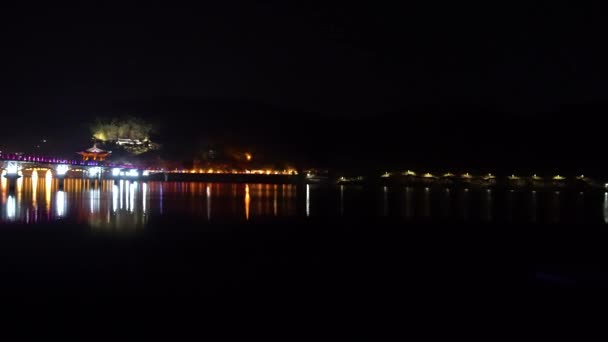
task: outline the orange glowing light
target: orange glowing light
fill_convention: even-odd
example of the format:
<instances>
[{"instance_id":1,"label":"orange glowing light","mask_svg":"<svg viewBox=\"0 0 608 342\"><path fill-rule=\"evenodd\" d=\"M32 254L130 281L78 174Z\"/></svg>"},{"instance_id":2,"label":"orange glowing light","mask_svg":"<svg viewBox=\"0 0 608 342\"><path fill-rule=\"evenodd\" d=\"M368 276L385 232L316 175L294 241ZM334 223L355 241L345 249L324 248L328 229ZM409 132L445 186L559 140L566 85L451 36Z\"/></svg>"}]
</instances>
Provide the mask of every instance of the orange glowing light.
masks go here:
<instances>
[{"instance_id":1,"label":"orange glowing light","mask_svg":"<svg viewBox=\"0 0 608 342\"><path fill-rule=\"evenodd\" d=\"M245 212L246 220L249 220L249 216L250 200L249 188L248 184L246 184L245 191Z\"/></svg>"},{"instance_id":2,"label":"orange glowing light","mask_svg":"<svg viewBox=\"0 0 608 342\"><path fill-rule=\"evenodd\" d=\"M0 174L1 182L0 180L1 186L4 190L5 189L7 185L7 178L4 176L8 173L7 172L6 170L2 170L2 172Z\"/></svg>"},{"instance_id":3,"label":"orange glowing light","mask_svg":"<svg viewBox=\"0 0 608 342\"><path fill-rule=\"evenodd\" d=\"M251 161L252 159L252 155L249 153L245 153L245 156L247 161Z\"/></svg>"}]
</instances>

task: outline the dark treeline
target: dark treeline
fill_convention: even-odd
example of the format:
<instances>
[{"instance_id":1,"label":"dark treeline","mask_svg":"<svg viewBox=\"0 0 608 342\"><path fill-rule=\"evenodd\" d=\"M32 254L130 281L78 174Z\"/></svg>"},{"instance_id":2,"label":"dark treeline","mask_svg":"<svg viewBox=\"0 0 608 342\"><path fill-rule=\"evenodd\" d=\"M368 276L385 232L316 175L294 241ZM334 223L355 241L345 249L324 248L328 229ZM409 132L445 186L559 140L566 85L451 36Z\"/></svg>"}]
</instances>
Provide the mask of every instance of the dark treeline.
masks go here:
<instances>
[{"instance_id":1,"label":"dark treeline","mask_svg":"<svg viewBox=\"0 0 608 342\"><path fill-rule=\"evenodd\" d=\"M356 118L330 117L316 114L281 111L267 106L249 106L241 104L234 106L217 105L213 108L182 113L183 120L165 126L164 136L166 152L188 154L186 146L197 147L202 141L217 145L233 145L249 147L270 158L287 159L303 166L314 166L358 172L405 168L427 168L433 170L485 170L506 173L601 173L603 164L602 149L603 126L598 123L598 110L594 107L567 107L558 112L529 115L516 115L475 108L427 108Z\"/></svg>"},{"instance_id":2,"label":"dark treeline","mask_svg":"<svg viewBox=\"0 0 608 342\"><path fill-rule=\"evenodd\" d=\"M157 125L158 129L151 139L161 144L160 156L165 160L190 161L209 149L220 151L226 149L253 151L256 160L287 162L300 167L319 167L355 172L375 172L387 170L412 169L435 171L487 171L507 173L551 173L599 175L603 173L603 128L601 121L604 105L564 106L552 112L537 114L513 114L469 106L422 107L378 115L346 117L291 111L251 102L222 100L204 101L175 98L114 104L112 114L127 113L137 115ZM48 136L50 149L68 155L90 144L89 124L95 120L95 114L55 119L55 124L37 125L23 135L6 133L3 140L22 139L32 146L38 136Z\"/></svg>"}]
</instances>

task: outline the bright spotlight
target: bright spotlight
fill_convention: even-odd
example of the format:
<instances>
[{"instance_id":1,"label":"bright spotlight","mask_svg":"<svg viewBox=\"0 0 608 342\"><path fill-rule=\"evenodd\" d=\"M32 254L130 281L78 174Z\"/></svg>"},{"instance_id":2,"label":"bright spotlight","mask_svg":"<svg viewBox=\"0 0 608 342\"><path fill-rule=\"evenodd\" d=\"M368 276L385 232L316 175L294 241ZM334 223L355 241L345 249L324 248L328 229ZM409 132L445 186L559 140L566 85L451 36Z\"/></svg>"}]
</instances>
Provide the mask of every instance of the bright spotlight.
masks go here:
<instances>
[{"instance_id":1,"label":"bright spotlight","mask_svg":"<svg viewBox=\"0 0 608 342\"><path fill-rule=\"evenodd\" d=\"M90 177L94 177L98 175L101 171L101 168L99 167L90 167L88 171Z\"/></svg>"},{"instance_id":2,"label":"bright spotlight","mask_svg":"<svg viewBox=\"0 0 608 342\"><path fill-rule=\"evenodd\" d=\"M58 165L56 169L57 175L65 175L69 169L69 166L64 164L60 164L62 165Z\"/></svg>"},{"instance_id":3,"label":"bright spotlight","mask_svg":"<svg viewBox=\"0 0 608 342\"><path fill-rule=\"evenodd\" d=\"M18 172L18 165L15 163L9 163L6 169L8 175L9 174L17 174Z\"/></svg>"}]
</instances>

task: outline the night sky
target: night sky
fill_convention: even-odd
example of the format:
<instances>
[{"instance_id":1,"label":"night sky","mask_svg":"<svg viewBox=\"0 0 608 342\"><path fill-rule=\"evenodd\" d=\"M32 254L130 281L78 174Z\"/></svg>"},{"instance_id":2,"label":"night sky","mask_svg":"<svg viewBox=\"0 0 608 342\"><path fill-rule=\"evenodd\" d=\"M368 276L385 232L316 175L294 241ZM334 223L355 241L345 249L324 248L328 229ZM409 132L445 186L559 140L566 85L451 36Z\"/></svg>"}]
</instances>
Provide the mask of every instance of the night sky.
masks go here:
<instances>
[{"instance_id":1,"label":"night sky","mask_svg":"<svg viewBox=\"0 0 608 342\"><path fill-rule=\"evenodd\" d=\"M387 160L404 148L403 141L423 146L412 160L433 162L455 153L442 151L442 146L468 149L471 159L478 160L493 148L501 149L497 159L519 159L505 147L505 139L530 159L539 158L529 151L559 146L590 161L595 154L579 152L600 146L602 130L596 123L606 110L607 75L604 20L601 9L549 2L531 2L527 5L479 6L456 4L397 5L377 2L360 5L353 2L288 2L203 2L197 7L160 6L147 3L115 6L91 1L80 7L4 7L0 12L2 54L0 58L0 112L7 127L28 117L29 135L9 131L0 142L5 144L11 136L36 137L53 128L55 139L67 139L77 126L80 134L97 115L129 112L164 123L168 136L203 135L228 137L235 135L288 147L326 162L345 149L362 158L371 155ZM176 119L203 122L200 126L172 124ZM510 136L493 132L498 126L512 131ZM561 153L548 153L546 160L563 159ZM380 142L370 136L384 135ZM485 140L487 147L478 147Z\"/></svg>"}]
</instances>

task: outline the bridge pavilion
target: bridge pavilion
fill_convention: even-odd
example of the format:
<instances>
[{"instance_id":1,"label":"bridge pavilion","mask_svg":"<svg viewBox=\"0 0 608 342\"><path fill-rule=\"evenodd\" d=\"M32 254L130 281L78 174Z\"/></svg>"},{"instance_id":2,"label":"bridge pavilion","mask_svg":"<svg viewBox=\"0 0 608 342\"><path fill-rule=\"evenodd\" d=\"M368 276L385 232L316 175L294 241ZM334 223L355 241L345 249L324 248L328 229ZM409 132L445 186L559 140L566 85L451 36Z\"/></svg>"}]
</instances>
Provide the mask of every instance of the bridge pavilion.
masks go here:
<instances>
[{"instance_id":1,"label":"bridge pavilion","mask_svg":"<svg viewBox=\"0 0 608 342\"><path fill-rule=\"evenodd\" d=\"M77 152L78 154L82 156L83 160L88 161L88 160L99 161L104 161L111 153L111 151L107 151L97 147L97 144L94 144L94 146L81 152Z\"/></svg>"}]
</instances>

